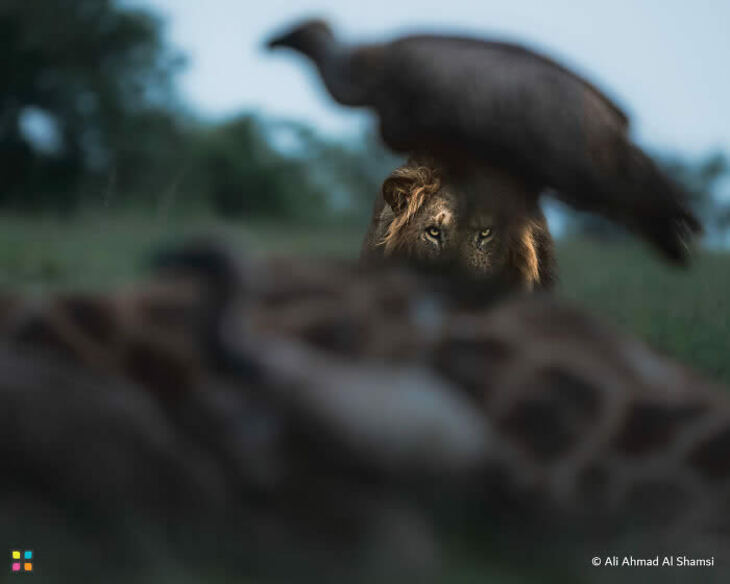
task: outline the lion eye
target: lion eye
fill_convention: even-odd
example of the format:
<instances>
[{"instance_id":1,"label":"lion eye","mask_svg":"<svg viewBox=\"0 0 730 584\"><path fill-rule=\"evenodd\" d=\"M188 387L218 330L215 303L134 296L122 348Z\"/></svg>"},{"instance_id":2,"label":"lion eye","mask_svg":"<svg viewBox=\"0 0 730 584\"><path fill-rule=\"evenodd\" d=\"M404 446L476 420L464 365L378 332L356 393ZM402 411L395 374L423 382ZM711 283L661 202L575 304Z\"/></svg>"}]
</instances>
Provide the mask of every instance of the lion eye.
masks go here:
<instances>
[{"instance_id":1,"label":"lion eye","mask_svg":"<svg viewBox=\"0 0 730 584\"><path fill-rule=\"evenodd\" d=\"M438 239L441 235L441 231L438 227L432 226L426 229L427 234L433 238Z\"/></svg>"},{"instance_id":2,"label":"lion eye","mask_svg":"<svg viewBox=\"0 0 730 584\"><path fill-rule=\"evenodd\" d=\"M489 238L492 234L492 229L490 228L485 228L479 232L479 236L481 239L485 239Z\"/></svg>"}]
</instances>

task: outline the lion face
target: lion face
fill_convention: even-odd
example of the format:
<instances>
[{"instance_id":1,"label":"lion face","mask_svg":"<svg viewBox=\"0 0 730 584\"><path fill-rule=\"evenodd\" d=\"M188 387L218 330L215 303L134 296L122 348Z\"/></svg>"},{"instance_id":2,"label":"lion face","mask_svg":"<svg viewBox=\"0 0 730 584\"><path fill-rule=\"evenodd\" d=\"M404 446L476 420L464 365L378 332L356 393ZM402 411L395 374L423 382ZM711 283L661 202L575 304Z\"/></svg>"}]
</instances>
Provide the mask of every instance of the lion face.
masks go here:
<instances>
[{"instance_id":1,"label":"lion face","mask_svg":"<svg viewBox=\"0 0 730 584\"><path fill-rule=\"evenodd\" d=\"M525 289L549 286L552 280L552 243L544 217L537 204L537 193L526 184L511 176L495 169L474 169L446 172L433 166L411 162L395 171L383 184L382 193L385 204L379 216L379 240L373 243L381 247L383 256L406 259L414 263L454 270L469 277L478 279L497 278Z\"/></svg>"}]
</instances>

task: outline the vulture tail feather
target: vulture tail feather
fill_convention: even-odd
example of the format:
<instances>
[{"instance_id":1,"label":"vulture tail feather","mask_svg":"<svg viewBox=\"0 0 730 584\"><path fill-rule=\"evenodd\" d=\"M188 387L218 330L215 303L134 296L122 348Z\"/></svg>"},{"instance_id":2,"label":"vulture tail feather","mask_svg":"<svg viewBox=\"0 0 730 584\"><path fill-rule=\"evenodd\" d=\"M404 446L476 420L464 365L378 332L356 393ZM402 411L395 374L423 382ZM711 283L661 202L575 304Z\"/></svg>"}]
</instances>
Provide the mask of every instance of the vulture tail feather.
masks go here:
<instances>
[{"instance_id":1,"label":"vulture tail feather","mask_svg":"<svg viewBox=\"0 0 730 584\"><path fill-rule=\"evenodd\" d=\"M700 235L703 231L702 225L689 206L687 193L658 167L640 148L632 144L628 148L623 175L625 187L632 196L629 203L634 209L626 209L631 220L631 226L656 247L669 259L678 264L684 264L688 261L689 243L694 235Z\"/></svg>"}]
</instances>

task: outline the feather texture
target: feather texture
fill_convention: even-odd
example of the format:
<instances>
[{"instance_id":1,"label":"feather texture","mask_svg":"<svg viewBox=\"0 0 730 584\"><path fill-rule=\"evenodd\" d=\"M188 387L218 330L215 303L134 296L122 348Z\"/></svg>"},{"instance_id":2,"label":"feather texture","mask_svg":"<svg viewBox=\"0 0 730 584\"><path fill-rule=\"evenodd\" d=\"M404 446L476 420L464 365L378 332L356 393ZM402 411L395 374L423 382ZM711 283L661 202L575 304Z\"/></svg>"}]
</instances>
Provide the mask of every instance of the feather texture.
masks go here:
<instances>
[{"instance_id":1,"label":"feather texture","mask_svg":"<svg viewBox=\"0 0 730 584\"><path fill-rule=\"evenodd\" d=\"M703 229L689 208L684 191L670 180L628 136L629 120L623 110L593 84L552 59L518 45L464 37L429 35L410 36L381 44L349 47L337 41L330 28L319 22L300 25L270 44L292 48L312 58L329 90L341 104L372 107L379 116L381 134L386 144L397 152L426 153L447 164L467 159L479 163L498 165L556 192L556 196L575 208L600 214L618 223L649 241L669 259L680 263L686 260L688 239Z\"/></svg>"}]
</instances>

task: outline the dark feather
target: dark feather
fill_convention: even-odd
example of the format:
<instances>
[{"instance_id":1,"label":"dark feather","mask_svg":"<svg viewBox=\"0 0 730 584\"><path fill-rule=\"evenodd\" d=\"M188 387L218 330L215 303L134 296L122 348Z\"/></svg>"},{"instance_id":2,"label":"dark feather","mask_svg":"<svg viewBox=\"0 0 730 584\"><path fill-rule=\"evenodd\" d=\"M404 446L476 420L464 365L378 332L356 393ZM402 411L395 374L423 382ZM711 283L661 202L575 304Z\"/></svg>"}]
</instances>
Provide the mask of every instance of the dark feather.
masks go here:
<instances>
[{"instance_id":1,"label":"dark feather","mask_svg":"<svg viewBox=\"0 0 730 584\"><path fill-rule=\"evenodd\" d=\"M345 105L370 106L378 113L382 138L393 150L409 153L425 152L444 163L467 160L503 167L556 192L557 197L575 208L598 213L628 228L658 248L670 261L686 261L688 240L702 228L688 206L686 194L628 137L628 117L616 104L590 82L551 59L519 45L463 37L430 35L410 36L388 43L350 48L338 42L328 27L302 24L275 44L292 47L313 59L333 97Z\"/></svg>"}]
</instances>

